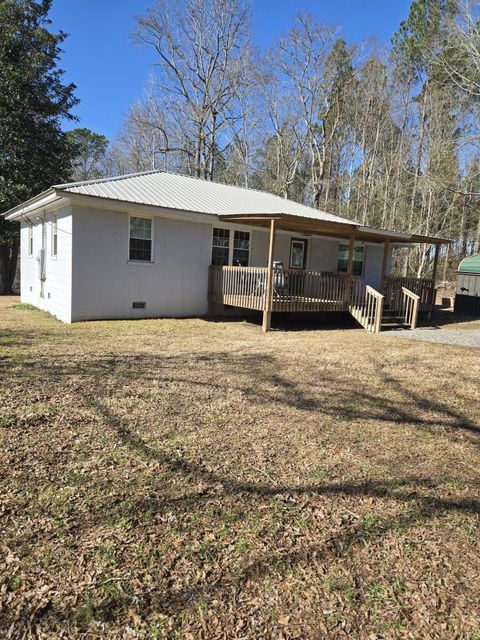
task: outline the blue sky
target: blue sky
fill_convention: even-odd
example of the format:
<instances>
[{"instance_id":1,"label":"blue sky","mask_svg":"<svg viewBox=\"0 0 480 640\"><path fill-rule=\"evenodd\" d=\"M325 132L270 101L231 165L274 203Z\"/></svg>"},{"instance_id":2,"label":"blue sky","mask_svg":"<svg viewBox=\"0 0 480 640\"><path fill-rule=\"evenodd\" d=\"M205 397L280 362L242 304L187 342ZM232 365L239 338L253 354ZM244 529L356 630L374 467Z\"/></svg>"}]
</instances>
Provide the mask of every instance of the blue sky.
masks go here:
<instances>
[{"instance_id":1,"label":"blue sky","mask_svg":"<svg viewBox=\"0 0 480 640\"><path fill-rule=\"evenodd\" d=\"M68 123L66 128L77 126L87 127L112 139L118 133L126 110L131 103L142 96L143 88L156 60L154 52L140 47L132 41L131 34L135 26L135 16L143 14L151 4L153 0L54 0L50 16L53 30L61 29L71 35L65 40L61 66L66 72L66 79L77 84L76 96L82 101L75 111L80 120L78 124ZM373 36L380 42L388 44L392 34L408 13L410 0L252 0L253 25L253 37L256 44L263 48L267 47L271 41L289 29L295 13L308 11L327 24L342 26L341 34L348 42L357 42Z\"/></svg>"}]
</instances>

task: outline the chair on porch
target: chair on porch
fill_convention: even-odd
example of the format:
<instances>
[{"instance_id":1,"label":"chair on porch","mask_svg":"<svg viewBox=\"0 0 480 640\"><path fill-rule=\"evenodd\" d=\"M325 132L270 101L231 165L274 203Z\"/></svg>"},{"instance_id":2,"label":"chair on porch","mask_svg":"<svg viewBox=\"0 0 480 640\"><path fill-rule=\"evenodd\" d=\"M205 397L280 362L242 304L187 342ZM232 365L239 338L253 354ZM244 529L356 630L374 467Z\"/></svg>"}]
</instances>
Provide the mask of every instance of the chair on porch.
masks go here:
<instances>
[{"instance_id":1,"label":"chair on porch","mask_svg":"<svg viewBox=\"0 0 480 640\"><path fill-rule=\"evenodd\" d=\"M274 297L279 297L283 296L288 295L288 277L284 269L283 261L273 261L273 293Z\"/></svg>"}]
</instances>

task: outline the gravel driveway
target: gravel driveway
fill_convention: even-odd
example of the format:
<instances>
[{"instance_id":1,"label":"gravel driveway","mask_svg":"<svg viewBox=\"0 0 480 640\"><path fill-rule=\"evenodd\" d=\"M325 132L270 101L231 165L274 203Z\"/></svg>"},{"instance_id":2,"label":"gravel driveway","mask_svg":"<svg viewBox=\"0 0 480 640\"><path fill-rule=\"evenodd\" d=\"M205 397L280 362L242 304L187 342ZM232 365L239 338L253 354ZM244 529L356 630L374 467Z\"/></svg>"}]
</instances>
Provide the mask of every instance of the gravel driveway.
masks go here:
<instances>
[{"instance_id":1,"label":"gravel driveway","mask_svg":"<svg viewBox=\"0 0 480 640\"><path fill-rule=\"evenodd\" d=\"M411 330L406 330L402 329L389 331L390 335L417 340L456 345L469 347L480 348L480 329L476 328L462 329L427 327L422 327Z\"/></svg>"}]
</instances>

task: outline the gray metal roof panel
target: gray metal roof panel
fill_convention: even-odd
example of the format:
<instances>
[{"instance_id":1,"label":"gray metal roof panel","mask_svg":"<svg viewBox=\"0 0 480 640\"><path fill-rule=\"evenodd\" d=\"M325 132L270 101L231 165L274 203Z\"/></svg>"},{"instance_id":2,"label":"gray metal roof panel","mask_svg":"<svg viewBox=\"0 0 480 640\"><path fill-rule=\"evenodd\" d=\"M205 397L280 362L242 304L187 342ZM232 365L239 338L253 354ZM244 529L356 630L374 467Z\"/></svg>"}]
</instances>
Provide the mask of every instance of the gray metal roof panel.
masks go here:
<instances>
[{"instance_id":1,"label":"gray metal roof panel","mask_svg":"<svg viewBox=\"0 0 480 640\"><path fill-rule=\"evenodd\" d=\"M354 224L352 221L261 191L223 184L161 171L152 171L106 179L58 185L54 188L69 193L87 195L128 202L179 210L217 215L264 214L281 213L326 221Z\"/></svg>"}]
</instances>

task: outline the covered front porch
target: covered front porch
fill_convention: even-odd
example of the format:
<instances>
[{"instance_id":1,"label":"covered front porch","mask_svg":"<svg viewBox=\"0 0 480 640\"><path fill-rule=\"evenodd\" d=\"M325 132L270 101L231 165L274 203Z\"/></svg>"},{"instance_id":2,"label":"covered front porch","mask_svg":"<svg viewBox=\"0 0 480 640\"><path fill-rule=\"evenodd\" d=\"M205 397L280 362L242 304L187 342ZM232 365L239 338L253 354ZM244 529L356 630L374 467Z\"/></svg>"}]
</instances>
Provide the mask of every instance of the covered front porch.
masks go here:
<instances>
[{"instance_id":1,"label":"covered front porch","mask_svg":"<svg viewBox=\"0 0 480 640\"><path fill-rule=\"evenodd\" d=\"M431 313L435 297L435 278L440 245L449 241L442 239L368 228L357 225L323 221L296 216L280 214L264 216L222 216L224 221L269 228L268 262L266 266L210 266L208 290L209 313L213 314L218 305L224 305L263 312L263 331L270 331L272 313L335 312L348 312L368 331L378 333L384 328L395 326L416 327L419 312ZM348 242L348 257L345 272L319 271L302 268L286 268L275 260L276 237L279 230L312 236L341 239ZM391 248L420 242L433 244L435 249L432 279L405 278L388 275L387 271ZM374 288L353 272L355 245L359 240L377 244L382 247L379 290Z\"/></svg>"}]
</instances>

